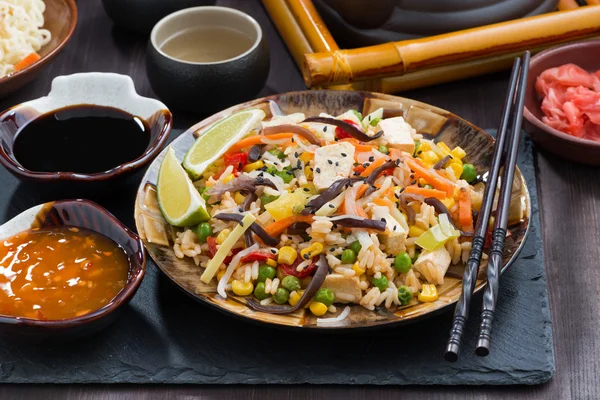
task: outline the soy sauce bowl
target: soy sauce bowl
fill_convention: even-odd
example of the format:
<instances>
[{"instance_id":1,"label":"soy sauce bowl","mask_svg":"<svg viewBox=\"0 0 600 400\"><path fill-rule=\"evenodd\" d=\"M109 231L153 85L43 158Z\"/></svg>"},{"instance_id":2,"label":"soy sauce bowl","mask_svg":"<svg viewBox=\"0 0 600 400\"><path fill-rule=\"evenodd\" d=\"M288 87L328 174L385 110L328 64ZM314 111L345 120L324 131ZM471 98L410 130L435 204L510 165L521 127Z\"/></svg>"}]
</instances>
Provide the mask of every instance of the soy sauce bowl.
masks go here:
<instances>
[{"instance_id":1,"label":"soy sauce bowl","mask_svg":"<svg viewBox=\"0 0 600 400\"><path fill-rule=\"evenodd\" d=\"M148 46L146 65L148 78L153 90L169 107L198 114L208 115L232 105L252 99L260 92L266 82L270 66L269 49L259 24L250 16L240 11L225 7L207 6L189 8L170 14L158 22L152 30ZM198 62L186 61L164 51L163 46L169 39L188 30L198 28L224 28L239 32L250 38L252 44L247 50L230 58L212 62Z\"/></svg>"},{"instance_id":2,"label":"soy sauce bowl","mask_svg":"<svg viewBox=\"0 0 600 400\"><path fill-rule=\"evenodd\" d=\"M157 100L140 96L136 93L133 82L129 76L110 73L102 73L92 72L57 77L53 80L50 93L46 96L17 105L0 114L0 163L11 173L22 180L35 183L36 189L58 193L63 197L95 197L100 193L105 194L120 188L135 173L151 161L160 151L167 139L172 127L172 115L164 104ZM21 129L39 117L66 108L79 105L88 105L114 108L137 117L147 124L149 133L148 144L143 153L136 158L115 166L108 170L95 173L83 173L75 171L64 171L50 172L29 170L15 156L14 150L15 140ZM90 146L86 151L95 152L93 143L103 137L90 137ZM113 142L113 146L120 146L119 142ZM81 134L86 134L84 129Z\"/></svg>"},{"instance_id":3,"label":"soy sauce bowl","mask_svg":"<svg viewBox=\"0 0 600 400\"><path fill-rule=\"evenodd\" d=\"M88 200L76 199L78 200L64 200L37 205L21 213L0 227L0 239L4 239L31 228L47 228L67 225L87 229L104 235L121 246L125 251L129 264L128 276L124 288L105 306L82 316L58 320L44 320L0 315L0 337L35 343L51 341L70 341L95 333L104 328L114 321L138 290L146 271L146 256L142 240L104 208Z\"/></svg>"}]
</instances>

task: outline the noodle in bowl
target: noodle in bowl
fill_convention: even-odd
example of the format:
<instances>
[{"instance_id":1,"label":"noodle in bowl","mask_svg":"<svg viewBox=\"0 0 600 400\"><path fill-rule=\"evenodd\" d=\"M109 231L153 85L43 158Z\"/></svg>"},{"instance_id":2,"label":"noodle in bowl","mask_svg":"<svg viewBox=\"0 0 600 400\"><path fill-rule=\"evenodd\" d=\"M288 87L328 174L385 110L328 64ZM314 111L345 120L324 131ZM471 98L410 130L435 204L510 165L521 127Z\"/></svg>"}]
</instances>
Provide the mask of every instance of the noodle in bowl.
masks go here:
<instances>
[{"instance_id":1,"label":"noodle in bowl","mask_svg":"<svg viewBox=\"0 0 600 400\"><path fill-rule=\"evenodd\" d=\"M40 58L36 53L51 40L51 33L47 30L42 28L44 24L45 3L41 0L0 0L0 78L4 77L21 68L26 67L32 63L23 61L28 60L35 61Z\"/></svg>"}]
</instances>

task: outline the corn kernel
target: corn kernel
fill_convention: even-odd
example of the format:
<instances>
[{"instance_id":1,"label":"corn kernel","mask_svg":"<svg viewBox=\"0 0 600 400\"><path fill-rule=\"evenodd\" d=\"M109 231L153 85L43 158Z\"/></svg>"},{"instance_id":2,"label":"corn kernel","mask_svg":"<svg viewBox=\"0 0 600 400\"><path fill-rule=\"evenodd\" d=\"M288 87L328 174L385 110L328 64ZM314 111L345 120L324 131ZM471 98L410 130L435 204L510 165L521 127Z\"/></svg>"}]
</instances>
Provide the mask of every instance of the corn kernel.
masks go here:
<instances>
[{"instance_id":1,"label":"corn kernel","mask_svg":"<svg viewBox=\"0 0 600 400\"><path fill-rule=\"evenodd\" d=\"M232 289L235 294L239 296L246 296L252 293L254 289L254 286L252 282L246 282L239 280L234 280L232 283Z\"/></svg>"},{"instance_id":2,"label":"corn kernel","mask_svg":"<svg viewBox=\"0 0 600 400\"><path fill-rule=\"evenodd\" d=\"M250 172L257 169L264 167L264 162L261 160L259 160L253 163L250 163L243 167L243 171L246 172Z\"/></svg>"},{"instance_id":3,"label":"corn kernel","mask_svg":"<svg viewBox=\"0 0 600 400\"><path fill-rule=\"evenodd\" d=\"M415 225L411 226L410 225L409 231L408 233L409 237L418 237L422 235L425 231L421 228Z\"/></svg>"},{"instance_id":4,"label":"corn kernel","mask_svg":"<svg viewBox=\"0 0 600 400\"><path fill-rule=\"evenodd\" d=\"M301 154L299 158L300 161L306 164L311 161L314 157L314 154L309 152L305 152Z\"/></svg>"},{"instance_id":5,"label":"corn kernel","mask_svg":"<svg viewBox=\"0 0 600 400\"><path fill-rule=\"evenodd\" d=\"M306 166L304 169L304 173L308 181L313 179L313 172L310 167Z\"/></svg>"},{"instance_id":6,"label":"corn kernel","mask_svg":"<svg viewBox=\"0 0 600 400\"><path fill-rule=\"evenodd\" d=\"M278 257L278 263L282 264L286 264L290 265L293 264L297 257L297 253L296 249L295 249L290 246L284 246L279 250Z\"/></svg>"},{"instance_id":7,"label":"corn kernel","mask_svg":"<svg viewBox=\"0 0 600 400\"><path fill-rule=\"evenodd\" d=\"M462 174L463 170L463 167L457 163L452 162L449 166L452 170L456 179L459 179Z\"/></svg>"},{"instance_id":8,"label":"corn kernel","mask_svg":"<svg viewBox=\"0 0 600 400\"><path fill-rule=\"evenodd\" d=\"M466 153L461 147L457 146L452 150L451 154L454 158L459 159L463 159L466 155Z\"/></svg>"},{"instance_id":9,"label":"corn kernel","mask_svg":"<svg viewBox=\"0 0 600 400\"><path fill-rule=\"evenodd\" d=\"M451 155L451 150L446 144L442 142L438 142L437 145L440 150L444 153L444 156L449 155Z\"/></svg>"},{"instance_id":10,"label":"corn kernel","mask_svg":"<svg viewBox=\"0 0 600 400\"><path fill-rule=\"evenodd\" d=\"M240 204L245 200L245 196L240 193L241 192L236 192L235 196L234 197L234 201L238 204Z\"/></svg>"},{"instance_id":11,"label":"corn kernel","mask_svg":"<svg viewBox=\"0 0 600 400\"><path fill-rule=\"evenodd\" d=\"M438 299L438 294L436 286L432 284L423 284L420 291L419 292L418 296L418 300L422 302L433 302Z\"/></svg>"},{"instance_id":12,"label":"corn kernel","mask_svg":"<svg viewBox=\"0 0 600 400\"><path fill-rule=\"evenodd\" d=\"M430 150L426 151L424 151L418 156L426 163L432 165L438 162L440 158L438 156L434 151Z\"/></svg>"},{"instance_id":13,"label":"corn kernel","mask_svg":"<svg viewBox=\"0 0 600 400\"><path fill-rule=\"evenodd\" d=\"M271 260L270 258L265 261L266 264L273 267L277 267L278 264L276 260L272 259Z\"/></svg>"},{"instance_id":14,"label":"corn kernel","mask_svg":"<svg viewBox=\"0 0 600 400\"><path fill-rule=\"evenodd\" d=\"M455 204L455 200L452 198L446 198L440 201L447 207L449 211Z\"/></svg>"},{"instance_id":15,"label":"corn kernel","mask_svg":"<svg viewBox=\"0 0 600 400\"><path fill-rule=\"evenodd\" d=\"M418 150L423 152L430 151L431 149L430 143L426 141L421 141L419 146Z\"/></svg>"},{"instance_id":16,"label":"corn kernel","mask_svg":"<svg viewBox=\"0 0 600 400\"><path fill-rule=\"evenodd\" d=\"M323 249L323 245L319 242L314 242L312 245L300 251L300 254L303 259L307 260L313 257L322 253Z\"/></svg>"},{"instance_id":17,"label":"corn kernel","mask_svg":"<svg viewBox=\"0 0 600 400\"><path fill-rule=\"evenodd\" d=\"M361 268L359 263L357 262L355 262L352 268L353 271L355 271L355 276L358 277L365 273L365 269Z\"/></svg>"},{"instance_id":18,"label":"corn kernel","mask_svg":"<svg viewBox=\"0 0 600 400\"><path fill-rule=\"evenodd\" d=\"M233 174L231 174L229 175L223 179L222 183L227 183L235 178L235 175Z\"/></svg>"},{"instance_id":19,"label":"corn kernel","mask_svg":"<svg viewBox=\"0 0 600 400\"><path fill-rule=\"evenodd\" d=\"M427 181L422 178L419 178L418 183L423 186L425 186L427 183Z\"/></svg>"},{"instance_id":20,"label":"corn kernel","mask_svg":"<svg viewBox=\"0 0 600 400\"><path fill-rule=\"evenodd\" d=\"M294 291L290 293L290 294L288 302L291 306L295 306L301 298L303 291Z\"/></svg>"},{"instance_id":21,"label":"corn kernel","mask_svg":"<svg viewBox=\"0 0 600 400\"><path fill-rule=\"evenodd\" d=\"M220 281L224 274L225 274L226 270L224 269L220 269L218 272L216 278L217 276L217 281Z\"/></svg>"},{"instance_id":22,"label":"corn kernel","mask_svg":"<svg viewBox=\"0 0 600 400\"><path fill-rule=\"evenodd\" d=\"M316 317L322 316L327 312L328 308L326 305L320 302L312 301L310 304L310 310Z\"/></svg>"},{"instance_id":23,"label":"corn kernel","mask_svg":"<svg viewBox=\"0 0 600 400\"><path fill-rule=\"evenodd\" d=\"M218 245L222 244L229 235L232 232L228 229L224 229L217 235L216 242Z\"/></svg>"}]
</instances>

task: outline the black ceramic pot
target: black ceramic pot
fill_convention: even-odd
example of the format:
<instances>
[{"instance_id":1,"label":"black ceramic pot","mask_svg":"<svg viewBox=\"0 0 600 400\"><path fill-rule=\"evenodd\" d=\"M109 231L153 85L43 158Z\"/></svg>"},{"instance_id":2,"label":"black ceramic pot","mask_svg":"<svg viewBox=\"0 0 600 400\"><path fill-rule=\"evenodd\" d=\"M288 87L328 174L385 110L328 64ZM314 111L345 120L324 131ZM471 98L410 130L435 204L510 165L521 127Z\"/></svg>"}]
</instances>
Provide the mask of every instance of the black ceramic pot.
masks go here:
<instances>
[{"instance_id":1,"label":"black ceramic pot","mask_svg":"<svg viewBox=\"0 0 600 400\"><path fill-rule=\"evenodd\" d=\"M165 16L182 9L191 7L213 5L217 0L102 0L105 10L111 19L119 26L132 31L143 34L149 34L156 23Z\"/></svg>"},{"instance_id":2,"label":"black ceramic pot","mask_svg":"<svg viewBox=\"0 0 600 400\"><path fill-rule=\"evenodd\" d=\"M177 12L166 17L158 23L152 31L148 46L146 66L148 78L154 91L169 107L198 114L208 115L234 104L253 99L260 91L264 85L268 76L270 63L268 46L258 23L251 17L234 9L222 7L196 7ZM252 40L252 46L246 51L232 58L216 62L188 62L173 57L161 50L161 46L166 40L184 30L195 27L212 27L224 27L242 32Z\"/></svg>"}]
</instances>

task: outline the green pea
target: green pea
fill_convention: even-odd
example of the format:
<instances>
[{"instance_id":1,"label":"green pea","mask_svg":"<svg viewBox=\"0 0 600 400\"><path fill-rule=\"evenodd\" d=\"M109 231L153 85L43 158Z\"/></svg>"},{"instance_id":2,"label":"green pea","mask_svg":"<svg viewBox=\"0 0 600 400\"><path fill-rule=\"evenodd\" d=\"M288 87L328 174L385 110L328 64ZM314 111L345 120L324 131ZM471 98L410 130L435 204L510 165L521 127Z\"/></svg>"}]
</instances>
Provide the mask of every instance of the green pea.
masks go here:
<instances>
[{"instance_id":1,"label":"green pea","mask_svg":"<svg viewBox=\"0 0 600 400\"><path fill-rule=\"evenodd\" d=\"M419 154L418 153L421 142L419 141L415 141L415 151L414 149L413 157L415 157Z\"/></svg>"},{"instance_id":2,"label":"green pea","mask_svg":"<svg viewBox=\"0 0 600 400\"><path fill-rule=\"evenodd\" d=\"M284 304L288 302L290 292L286 289L282 287L279 287L273 296L273 301L278 304Z\"/></svg>"},{"instance_id":3,"label":"green pea","mask_svg":"<svg viewBox=\"0 0 600 400\"><path fill-rule=\"evenodd\" d=\"M381 144L378 148L378 151L382 153L387 155L388 153L389 155L389 150L386 146L382 145Z\"/></svg>"},{"instance_id":4,"label":"green pea","mask_svg":"<svg viewBox=\"0 0 600 400\"><path fill-rule=\"evenodd\" d=\"M265 283L263 282L258 282L256 285L254 292L255 297L260 300L263 300L271 296L265 292Z\"/></svg>"},{"instance_id":5,"label":"green pea","mask_svg":"<svg viewBox=\"0 0 600 400\"><path fill-rule=\"evenodd\" d=\"M341 262L344 264L352 264L357 261L356 260L356 253L351 249L345 249L342 253L341 258Z\"/></svg>"},{"instance_id":6,"label":"green pea","mask_svg":"<svg viewBox=\"0 0 600 400\"><path fill-rule=\"evenodd\" d=\"M291 169L285 169L282 171L278 171L274 174L282 178L285 183L289 183L294 177L294 175Z\"/></svg>"},{"instance_id":7,"label":"green pea","mask_svg":"<svg viewBox=\"0 0 600 400\"><path fill-rule=\"evenodd\" d=\"M314 297L314 300L322 303L329 307L333 304L335 300L335 296L334 292L330 289L324 288L320 288L317 292Z\"/></svg>"},{"instance_id":8,"label":"green pea","mask_svg":"<svg viewBox=\"0 0 600 400\"><path fill-rule=\"evenodd\" d=\"M278 196L272 196L263 194L260 198L261 199L261 203L263 206L276 200L280 197Z\"/></svg>"},{"instance_id":9,"label":"green pea","mask_svg":"<svg viewBox=\"0 0 600 400\"><path fill-rule=\"evenodd\" d=\"M275 268L266 264L264 264L259 267L258 279L257 277L258 282L265 282L268 277L268 279L272 279L276 276L276 272Z\"/></svg>"},{"instance_id":10,"label":"green pea","mask_svg":"<svg viewBox=\"0 0 600 400\"><path fill-rule=\"evenodd\" d=\"M398 297L400 302L402 306L408 305L412 299L413 295L410 289L406 286L402 285L398 290Z\"/></svg>"},{"instance_id":11,"label":"green pea","mask_svg":"<svg viewBox=\"0 0 600 400\"><path fill-rule=\"evenodd\" d=\"M472 164L463 164L463 171L459 179L463 179L469 183L473 181L477 178L477 174L475 168Z\"/></svg>"},{"instance_id":12,"label":"green pea","mask_svg":"<svg viewBox=\"0 0 600 400\"><path fill-rule=\"evenodd\" d=\"M356 110L350 110L359 120L360 121L362 122L363 118L362 114Z\"/></svg>"},{"instance_id":13,"label":"green pea","mask_svg":"<svg viewBox=\"0 0 600 400\"><path fill-rule=\"evenodd\" d=\"M383 292L388 286L388 279L383 274L378 278L374 278L376 277L371 278L371 282L375 287L379 288L380 292Z\"/></svg>"},{"instance_id":14,"label":"green pea","mask_svg":"<svg viewBox=\"0 0 600 400\"><path fill-rule=\"evenodd\" d=\"M213 236L213 230L211 225L207 222L201 222L196 228L196 233L200 242L205 243L206 241L208 236Z\"/></svg>"},{"instance_id":15,"label":"green pea","mask_svg":"<svg viewBox=\"0 0 600 400\"><path fill-rule=\"evenodd\" d=\"M286 276L281 282L281 286L286 289L290 291L297 291L301 289L301 285L300 281L297 277L290 275Z\"/></svg>"},{"instance_id":16,"label":"green pea","mask_svg":"<svg viewBox=\"0 0 600 400\"><path fill-rule=\"evenodd\" d=\"M272 149L268 151L268 152L273 155L280 159L284 159L285 157L285 156L284 152L279 149Z\"/></svg>"},{"instance_id":17,"label":"green pea","mask_svg":"<svg viewBox=\"0 0 600 400\"><path fill-rule=\"evenodd\" d=\"M372 119L369 125L375 127L376 127L381 120L381 118L375 118L373 119Z\"/></svg>"},{"instance_id":18,"label":"green pea","mask_svg":"<svg viewBox=\"0 0 600 400\"><path fill-rule=\"evenodd\" d=\"M395 257L394 262L394 266L395 270L399 273L406 273L410 270L412 263L412 261L409 255L405 252L401 253L400 253Z\"/></svg>"},{"instance_id":19,"label":"green pea","mask_svg":"<svg viewBox=\"0 0 600 400\"><path fill-rule=\"evenodd\" d=\"M352 250L357 256L362 248L362 247L359 241L353 241L348 247L348 249Z\"/></svg>"}]
</instances>

